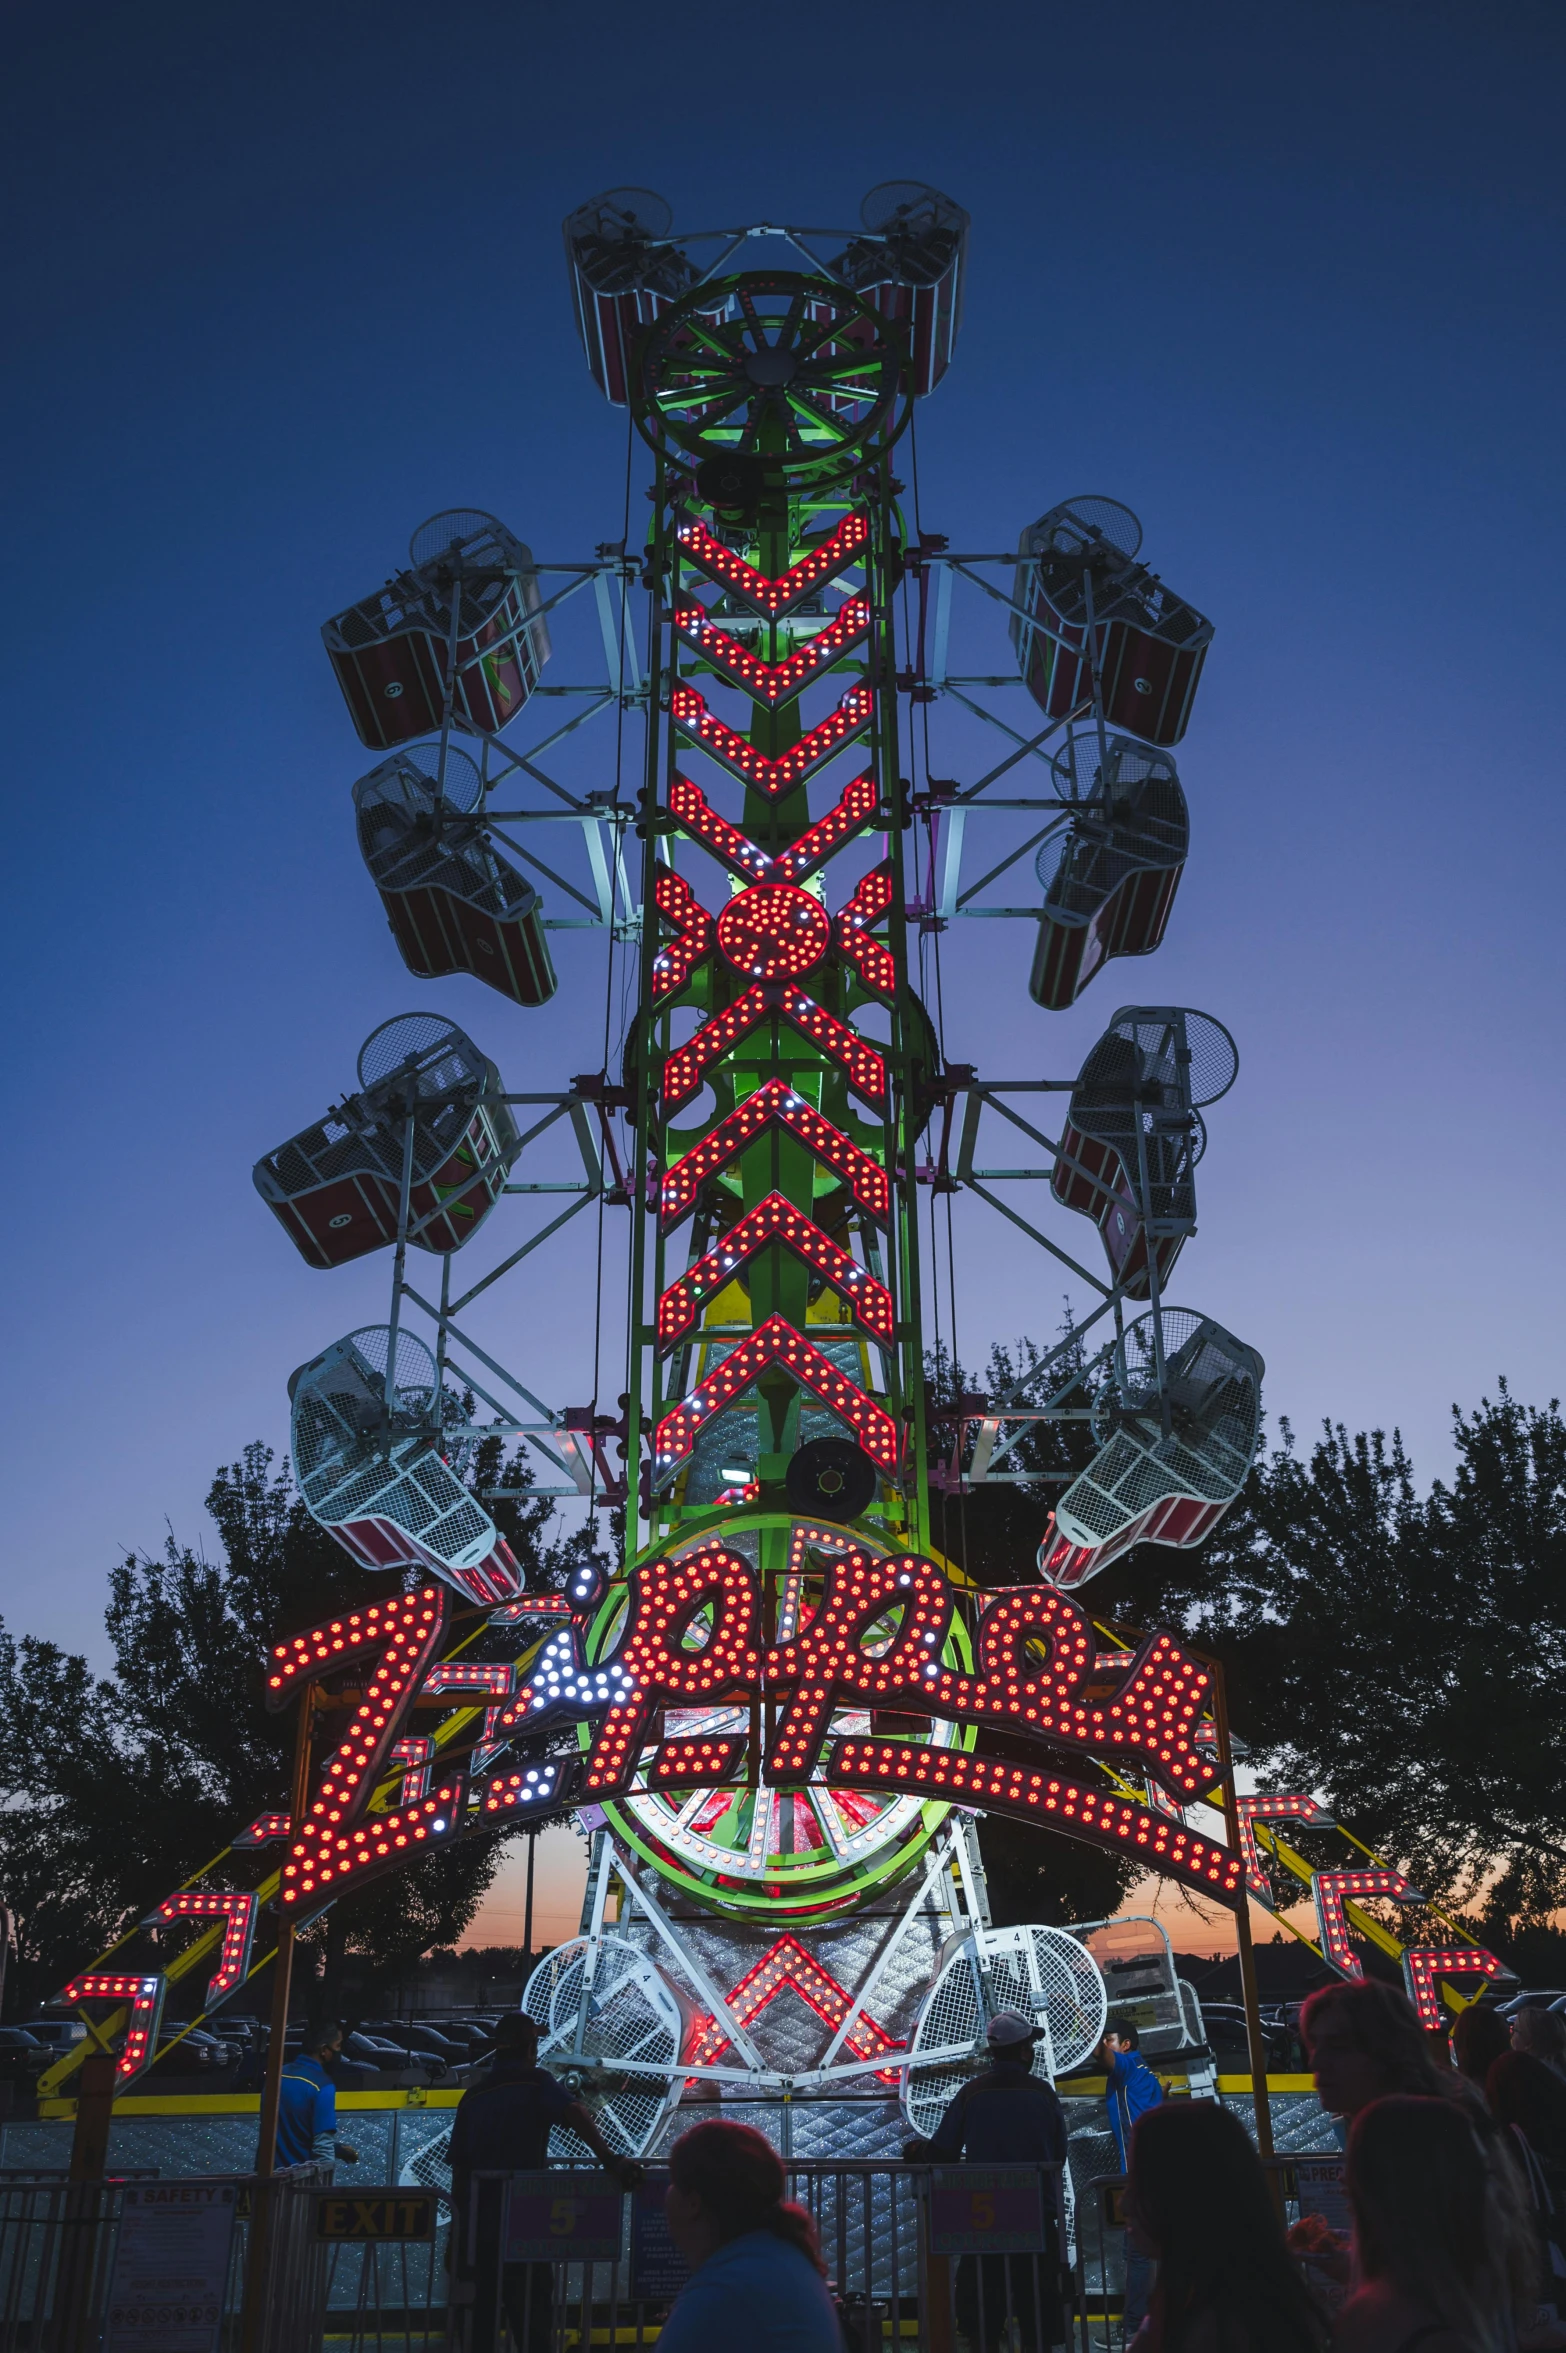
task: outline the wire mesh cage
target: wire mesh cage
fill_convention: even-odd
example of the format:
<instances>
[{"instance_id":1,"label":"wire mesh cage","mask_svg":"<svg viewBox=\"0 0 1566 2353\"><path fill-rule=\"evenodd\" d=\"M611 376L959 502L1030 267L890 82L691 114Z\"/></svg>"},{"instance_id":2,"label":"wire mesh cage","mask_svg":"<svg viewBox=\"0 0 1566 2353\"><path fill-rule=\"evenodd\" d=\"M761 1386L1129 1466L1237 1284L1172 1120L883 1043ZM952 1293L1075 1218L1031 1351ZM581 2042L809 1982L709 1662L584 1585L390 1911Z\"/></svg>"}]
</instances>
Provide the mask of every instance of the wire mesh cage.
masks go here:
<instances>
[{"instance_id":1,"label":"wire mesh cage","mask_svg":"<svg viewBox=\"0 0 1566 2353\"><path fill-rule=\"evenodd\" d=\"M375 749L391 748L450 724L473 734L493 735L515 718L535 687L551 649L531 550L493 517L480 510L442 511L418 529L410 545L410 568L323 624L323 639L361 741Z\"/></svg>"},{"instance_id":2,"label":"wire mesh cage","mask_svg":"<svg viewBox=\"0 0 1566 2353\"><path fill-rule=\"evenodd\" d=\"M563 229L577 323L592 377L611 404L625 407L631 397L635 348L642 331L696 281L696 270L681 248L667 241L673 213L665 200L650 190L631 187L610 190L591 199L567 216Z\"/></svg>"},{"instance_id":3,"label":"wire mesh cage","mask_svg":"<svg viewBox=\"0 0 1566 2353\"><path fill-rule=\"evenodd\" d=\"M971 1930L949 1954L920 2006L902 2089L903 2112L915 2133L932 2134L952 2096L989 2058L983 2038L988 2019L1006 2008L1032 2018L1042 2031L1033 2051L1033 2073L1048 2079L1071 2073L1098 2047L1108 2007L1102 1975L1082 1945L1064 1930L1031 1924Z\"/></svg>"},{"instance_id":4,"label":"wire mesh cage","mask_svg":"<svg viewBox=\"0 0 1566 2353\"><path fill-rule=\"evenodd\" d=\"M462 1476L478 1443L463 1404L441 1377L429 1348L417 1336L374 1325L351 1333L294 1373L289 1382L292 1455L300 1492L313 1517L367 1568L427 1568L475 1602L490 1604L514 1599L523 1590L523 1576L509 1548Z\"/></svg>"},{"instance_id":5,"label":"wire mesh cage","mask_svg":"<svg viewBox=\"0 0 1566 2353\"><path fill-rule=\"evenodd\" d=\"M662 1971L637 1946L610 1931L596 1940L581 1936L546 1955L524 1988L523 2009L541 2025L540 2062L568 2083L575 2067L581 2084L593 2091L596 2121L613 2147L634 2156L648 2149L683 2086L678 2064L692 2039L696 2023ZM591 2154L566 2133L562 2155Z\"/></svg>"},{"instance_id":6,"label":"wire mesh cage","mask_svg":"<svg viewBox=\"0 0 1566 2353\"><path fill-rule=\"evenodd\" d=\"M522 1144L496 1068L456 1025L430 1013L396 1016L371 1034L359 1056L360 1091L256 1163L252 1180L310 1265L339 1266L397 1239L405 1173L408 1185L408 1241L441 1256L460 1248L478 1229L499 1196Z\"/></svg>"},{"instance_id":7,"label":"wire mesh cage","mask_svg":"<svg viewBox=\"0 0 1566 2353\"><path fill-rule=\"evenodd\" d=\"M552 998L557 986L537 890L492 847L482 822L483 786L477 764L458 747L429 742L399 750L354 786L359 846L404 961L421 978L466 971L519 1004L534 1007Z\"/></svg>"},{"instance_id":8,"label":"wire mesh cage","mask_svg":"<svg viewBox=\"0 0 1566 2353\"><path fill-rule=\"evenodd\" d=\"M1096 730L1074 736L1055 764L1065 792L1073 798L1079 779L1088 784L1079 808L1072 811L1039 849L1035 868L1044 896L1029 988L1035 1002L1053 1011L1068 1008L1109 958L1149 954L1161 944L1190 843L1187 805L1172 756L1122 736L1112 737L1102 751Z\"/></svg>"},{"instance_id":9,"label":"wire mesh cage","mask_svg":"<svg viewBox=\"0 0 1566 2353\"><path fill-rule=\"evenodd\" d=\"M1038 1553L1041 1574L1063 1589L1081 1585L1138 1541L1190 1548L1205 1538L1244 1486L1259 1441L1263 1359L1211 1319L1182 1308L1142 1316L1102 1352L1087 1376L1096 1389L1093 1424L1099 1452L1061 1496Z\"/></svg>"},{"instance_id":10,"label":"wire mesh cage","mask_svg":"<svg viewBox=\"0 0 1566 2353\"><path fill-rule=\"evenodd\" d=\"M1131 1297L1148 1297L1155 1264L1161 1284L1167 1280L1184 1240L1196 1228L1195 1168L1206 1142L1199 1110L1226 1092L1238 1071L1238 1054L1228 1030L1211 1017L1185 1008L1121 1007L1082 1065L1072 1093L1051 1181L1055 1199L1098 1224L1113 1275Z\"/></svg>"},{"instance_id":11,"label":"wire mesh cage","mask_svg":"<svg viewBox=\"0 0 1566 2353\"><path fill-rule=\"evenodd\" d=\"M1130 510L1111 499L1085 495L1055 506L1021 534L1011 632L1022 676L1036 702L1051 718L1068 719L1096 708L1106 724L1161 747L1177 743L1185 731L1213 629L1211 623L1172 593L1137 559L1142 527Z\"/></svg>"},{"instance_id":12,"label":"wire mesh cage","mask_svg":"<svg viewBox=\"0 0 1566 2353\"><path fill-rule=\"evenodd\" d=\"M1204 2052L1207 2034L1195 1986L1180 1977L1171 1938L1155 1916L1122 1913L1100 1922L1073 1923L1071 1934L1086 1948L1100 1971L1115 2020L1136 2025L1143 2057L1155 2063L1188 2051Z\"/></svg>"},{"instance_id":13,"label":"wire mesh cage","mask_svg":"<svg viewBox=\"0 0 1566 2353\"><path fill-rule=\"evenodd\" d=\"M891 180L874 188L861 204L861 221L868 236L852 241L833 266L836 274L907 334L911 390L917 398L928 395L941 380L951 360L960 326L970 215L941 191L921 183Z\"/></svg>"}]
</instances>

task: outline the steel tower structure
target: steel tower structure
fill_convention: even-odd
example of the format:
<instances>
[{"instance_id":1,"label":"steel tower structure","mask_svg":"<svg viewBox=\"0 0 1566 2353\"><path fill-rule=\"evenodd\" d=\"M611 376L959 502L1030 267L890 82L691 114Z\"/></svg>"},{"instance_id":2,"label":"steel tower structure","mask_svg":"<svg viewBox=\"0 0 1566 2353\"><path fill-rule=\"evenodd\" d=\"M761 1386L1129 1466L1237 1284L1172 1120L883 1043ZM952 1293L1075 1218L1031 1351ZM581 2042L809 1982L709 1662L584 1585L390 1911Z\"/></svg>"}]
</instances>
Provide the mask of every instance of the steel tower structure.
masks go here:
<instances>
[{"instance_id":1,"label":"steel tower structure","mask_svg":"<svg viewBox=\"0 0 1566 2353\"><path fill-rule=\"evenodd\" d=\"M1174 766L1211 628L1136 563L1135 520L1111 500L1072 501L1029 530L1009 586L910 527L895 466L915 408L947 372L961 315L968 217L937 190L903 182L872 192L853 235L762 228L671 241L667 207L637 189L593 199L566 222L567 260L590 371L651 452L647 543L548 568L491 515L452 511L415 533L408 570L328 623L324 636L358 733L387 758L354 789L360 846L404 962L424 976L464 970L524 1007L554 992L554 969L538 874L636 963L623 1061L554 1096L511 1096L478 1044L436 1015L400 1016L365 1044L358 1093L257 1165L257 1187L313 1265L394 1247L390 1317L329 1347L291 1382L295 1461L309 1508L364 1562L420 1567L516 1630L512 1661L436 1667L425 1692L486 1698L412 1743L400 1801L416 1838L577 1805L594 1838L582 1932L529 1987L550 2054L597 2083L627 2144L647 2147L691 2079L811 2120L818 2147L928 2113L999 2001L1037 2011L1050 2067L1084 2056L1103 2020L1103 1986L1081 1943L1044 1928L992 1930L970 1810L1037 1807L1227 1893L1239 1867L1121 1774L1118 1800L1005 1772L976 1753L975 1714L1027 1710L1020 1642L1090 1661L1086 1618L1062 1598L998 1619L932 1544L931 1489L1017 1475L1007 1451L1039 1419L1094 1420L1099 1448L1043 1533L1039 1564L1058 1595L1142 1535L1194 1543L1238 1491L1254 1450L1261 1361L1209 1320L1166 1307L1162 1286L1193 1223L1201 1110L1235 1075L1227 1032L1182 1008L1124 1008L1075 1080L1002 1087L946 1062L912 967L912 945L962 916L963 833L975 814L1045 811L1033 996L1068 1005L1106 959L1159 944L1185 856L1184 800ZM1104 1235L1107 1280L1007 1210L1098 1295L1026 1394L959 1401L948 1463L933 1454L919 1239L921 1189L992 1191L1007 1176L1038 1177ZM592 1200L630 1212L625 1385L618 1409L549 1409L467 1326L472 1303ZM548 1632L464 1466L476 1439L468 1398L626 1524L625 1556L607 1582L580 1581L571 1625ZM946 678L951 583L974 570L1008 611L1021 682L1046 722L967 792L915 781L899 713L987 683ZM641 789L571 793L542 759L607 709L645 722ZM505 1193L568 1189L577 1200L458 1296L451 1268ZM357 1849L298 1837L282 1875L285 1909L392 1855L397 1830L371 1828ZM607 668L599 689L545 684L557 608L591 584ZM1101 1671L1185 1727L1199 1703L1149 1647L1106 1650ZM1048 1152L1038 1169L979 1168L981 1120L994 1109ZM523 1152L568 1119L583 1157L572 1187L517 1174ZM530 846L551 816L581 827L593 879L586 893ZM535 696L587 697L525 754L509 731ZM1068 1092L1069 1122L1053 1143L1006 1097ZM1020 761L1044 759L1043 798L984 801ZM442 1259L438 1300L410 1272L410 1247ZM308 1666L280 1653L284 1691Z\"/></svg>"},{"instance_id":2,"label":"steel tower structure","mask_svg":"<svg viewBox=\"0 0 1566 2353\"><path fill-rule=\"evenodd\" d=\"M275 1905L279 2019L294 1928L429 1846L574 1812L593 1840L581 1931L528 1984L550 2063L589 2087L621 2146L654 2148L684 2097L739 2100L800 2154L884 2149L940 2110L996 2006L1037 2015L1041 2066L1064 2072L1095 2047L1106 2009L1089 1933L990 1925L972 1817L996 1810L1113 1848L1232 1904L1308 1884L1332 1966L1357 1974L1349 1929L1397 1954L1424 2016L1501 1966L1444 1919L1448 1942L1406 1947L1362 1899L1423 1900L1302 1795L1235 1798L1209 1673L1170 1638L1094 1624L1074 1592L1135 1542L1199 1543L1241 1489L1258 1441L1260 1357L1167 1289L1195 1221L1205 1112L1234 1082L1238 1056L1222 1024L1187 1007L1120 1006L1073 1076L999 1080L948 1059L917 980L919 949L974 918L1034 927L1028 994L1047 1012L1070 1008L1109 961L1159 947L1190 844L1176 761L1213 631L1142 562L1136 517L1102 496L1057 503L1009 551L961 554L908 518L897 471L915 408L946 374L960 323L968 218L938 190L903 182L873 192L853 233L760 227L671 239L667 206L639 189L597 197L566 222L567 261L590 372L651 453L649 534L555 565L482 510L446 511L415 532L406 569L325 624L325 645L373 767L352 793L358 844L403 963L424 980L464 972L523 1010L556 993L551 933L586 932L631 971L623 1058L552 1092L514 1093L482 1043L438 1013L394 1015L363 1045L354 1090L256 1164L256 1189L312 1267L391 1252L389 1312L328 1345L290 1381L294 1467L308 1508L367 1569L392 1572L383 1600L275 1645L267 1685L299 1715L292 1810L262 1814L142 1925L198 1929L166 1965L83 1971L69 1998L118 2004L122 2079L149 2063L166 1985L217 1955L212 2007L274 1959L256 1928ZM930 1401L920 1206L943 1196L985 1204L1067 1271L1087 1307L1005 1394ZM551 1342L518 1314L520 1269L587 1210L629 1218L623 1391L615 1408L549 1404ZM1087 1425L1093 1445L1046 1520L1033 1579L986 1595L936 1549L932 1505L1030 1472L1017 1445L1047 1422ZM525 1443L553 1493L625 1513L622 1558L530 1594L475 1471L484 1437ZM640 790L563 780L560 766L605 718L646 731ZM1142 1953L1137 1986L1170 2058L1201 2035L1171 1968ZM547 1220L460 1288L461 1256L519 1197L547 1200ZM963 670L958 588L1010 631L1009 670ZM592 612L600 667L549 679L555 639ZM1323 1828L1358 1850L1337 1870L1290 1843ZM1085 1217L1103 1245L1097 1273L1069 1245ZM413 2169L440 2180L446 2136L433 2132ZM336 1711L354 1711L334 1752L317 1753Z\"/></svg>"}]
</instances>

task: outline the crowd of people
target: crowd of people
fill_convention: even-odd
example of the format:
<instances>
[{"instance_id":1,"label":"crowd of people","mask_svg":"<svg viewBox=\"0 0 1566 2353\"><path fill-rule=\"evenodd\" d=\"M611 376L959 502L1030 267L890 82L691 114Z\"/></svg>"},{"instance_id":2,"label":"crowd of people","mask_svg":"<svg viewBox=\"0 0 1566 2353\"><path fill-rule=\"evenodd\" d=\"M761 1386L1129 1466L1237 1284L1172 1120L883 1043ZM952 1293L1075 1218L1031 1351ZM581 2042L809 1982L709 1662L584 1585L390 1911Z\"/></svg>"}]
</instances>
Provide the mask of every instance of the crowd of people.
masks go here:
<instances>
[{"instance_id":1,"label":"crowd of people","mask_svg":"<svg viewBox=\"0 0 1566 2353\"><path fill-rule=\"evenodd\" d=\"M1218 2101L1171 2100L1124 2022L1107 2033L1103 2047L1108 2115L1125 2173L1126 2298L1122 2325L1131 2353L1539 2353L1566 2346L1566 2023L1547 2009L1523 2009L1509 2022L1484 2003L1462 2012L1448 2038L1423 2027L1400 1989L1367 1979L1322 1988L1303 2007L1299 2027L1321 2102L1339 2130L1350 2231L1336 2231L1316 2212L1286 2226L1282 2199L1242 2122ZM715 2118L688 2130L670 2150L664 2206L670 2235L690 2274L658 2338L663 2353L842 2353L843 2334L809 2215L787 2199L784 2165L761 2133ZM492 2353L504 2318L521 2353L544 2353L552 2338L552 2267L503 2261L499 2174L543 2166L554 2126L569 2127L628 2191L643 2186L643 2168L611 2151L588 2109L537 2064L537 2027L519 2015L503 2022L488 2076L463 2094L452 2132L453 2268L471 2282L474 2353ZM988 2027L989 2064L958 2091L931 2137L906 2145L905 2157L939 2163L1065 2162L1065 2115L1051 2085L1032 2072L1034 2021L1005 2010ZM1015 2319L1025 2348L1064 2340L1058 2266L972 2255L957 2268L954 2318L972 2353L993 2353ZM353 2154L337 2142L328 2068L339 2029L317 2029L284 2079L278 2153L285 2163Z\"/></svg>"},{"instance_id":2,"label":"crowd of people","mask_svg":"<svg viewBox=\"0 0 1566 2353\"><path fill-rule=\"evenodd\" d=\"M1157 2104L1130 2131L1125 2202L1129 2240L1158 2269L1148 2314L1133 2340L1135 2353L1367 2353L1527 2353L1566 2345L1566 2236L1566 2038L1551 2013L1522 2011L1514 2028L1486 2005L1462 2013L1448 2041L1423 2028L1402 1991L1375 1980L1324 1987L1303 2006L1300 2029L1323 2106L1342 2128L1351 2230L1345 2237L1311 2214L1285 2229L1280 2203L1243 2125L1216 2103Z\"/></svg>"}]
</instances>

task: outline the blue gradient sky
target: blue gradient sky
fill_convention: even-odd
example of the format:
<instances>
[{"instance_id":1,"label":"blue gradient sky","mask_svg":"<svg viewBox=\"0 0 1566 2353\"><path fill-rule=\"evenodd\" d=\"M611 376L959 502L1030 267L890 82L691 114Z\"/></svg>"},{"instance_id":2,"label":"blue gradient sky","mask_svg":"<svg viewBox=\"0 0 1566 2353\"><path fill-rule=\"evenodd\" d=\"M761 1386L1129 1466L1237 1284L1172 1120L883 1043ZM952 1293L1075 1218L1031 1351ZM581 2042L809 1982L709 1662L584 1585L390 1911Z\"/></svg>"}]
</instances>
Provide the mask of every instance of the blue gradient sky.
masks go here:
<instances>
[{"instance_id":1,"label":"blue gradient sky","mask_svg":"<svg viewBox=\"0 0 1566 2353\"><path fill-rule=\"evenodd\" d=\"M321 618L380 582L431 509L491 506L547 557L618 536L625 427L592 390L572 328L556 224L599 186L648 181L688 220L850 219L870 183L910 174L947 186L975 216L967 320L954 371L919 419L924 521L970 547L1001 545L1060 495L1100 489L1140 510L1154 566L1219 625L1183 763L1194 848L1164 952L1112 968L1063 1019L1027 1000L1028 926L969 926L945 949L949 1052L998 1075L1068 1075L1119 1001L1190 1002L1230 1021L1245 1065L1213 1128L1179 1291L1263 1350L1272 1413L1403 1425L1426 1475L1446 1463L1446 1413L1507 1373L1527 1398L1557 1389L1566 1241L1551 1209L1560 1159L1560 110L1566 26L1552 7L985 5L709 22L646 9L327 4L254 10L30 8L12 19L0 167L7 181L8 707L6 1429L0 1608L9 1624L101 1652L104 1573L120 1548L200 1537L210 1472L256 1434L282 1443L289 1369L382 1308L385 1262L309 1273L251 1192L251 1161L325 1108L378 1019L429 1002L467 1022L516 1086L551 1087L596 1064L602 985L581 942L561 944L562 996L531 1017L466 981L420 985L404 974L354 849L347 790L365 766L317 640ZM589 1390L588 1221L486 1326L529 1384L562 1403ZM1056 1322L1060 1287L1045 1262L979 1221L958 1239L963 1352Z\"/></svg>"}]
</instances>

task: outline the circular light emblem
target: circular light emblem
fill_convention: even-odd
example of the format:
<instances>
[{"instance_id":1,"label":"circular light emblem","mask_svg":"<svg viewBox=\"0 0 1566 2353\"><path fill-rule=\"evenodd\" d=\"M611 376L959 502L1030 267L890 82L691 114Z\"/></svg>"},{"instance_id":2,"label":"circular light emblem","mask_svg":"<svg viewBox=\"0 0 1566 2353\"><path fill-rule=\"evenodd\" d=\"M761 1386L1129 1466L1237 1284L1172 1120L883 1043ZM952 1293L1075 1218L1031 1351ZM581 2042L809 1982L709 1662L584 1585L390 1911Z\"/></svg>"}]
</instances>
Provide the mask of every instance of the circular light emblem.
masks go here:
<instances>
[{"instance_id":1,"label":"circular light emblem","mask_svg":"<svg viewBox=\"0 0 1566 2353\"><path fill-rule=\"evenodd\" d=\"M897 1881L915 1864L949 1809L921 1793L833 1788L829 1779L828 1751L807 1782L786 1788L758 1787L741 1773L726 1775L710 1788L658 1788L639 1773L642 1786L603 1802L608 1825L667 1883L711 1911L735 1918L808 1922L858 1908L872 1889ZM771 1585L779 1640L790 1640L819 1601L830 1558L851 1551L879 1561L890 1556L886 1541L841 1526L828 1514L739 1513L724 1522L722 1543L752 1561L764 1585ZM748 1698L727 1696L713 1701L686 1701L667 1707L658 1738L743 1744L751 1730ZM626 1585L612 1584L585 1643L589 1662L613 1656L625 1625ZM924 1732L910 1734L939 1749L969 1749L975 1744L974 1727L932 1718ZM872 1723L865 1701L846 1700L831 1715L830 1733L864 1737ZM954 1620L941 1657L960 1673L972 1669L971 1643L960 1620ZM676 1562L713 1540L699 1534L644 1558ZM583 1751L591 1748L596 1727L584 1721L577 1735Z\"/></svg>"},{"instance_id":2,"label":"circular light emblem","mask_svg":"<svg viewBox=\"0 0 1566 2353\"><path fill-rule=\"evenodd\" d=\"M829 919L819 902L808 892L790 883L762 883L747 888L731 899L718 918L717 935L720 950L734 968L752 980L778 980L796 978L812 969L825 954L830 938Z\"/></svg>"}]
</instances>

